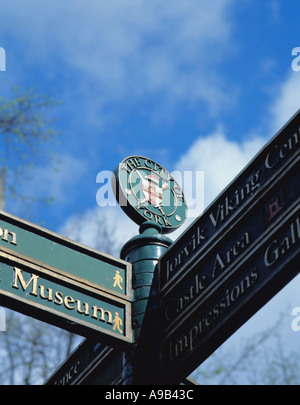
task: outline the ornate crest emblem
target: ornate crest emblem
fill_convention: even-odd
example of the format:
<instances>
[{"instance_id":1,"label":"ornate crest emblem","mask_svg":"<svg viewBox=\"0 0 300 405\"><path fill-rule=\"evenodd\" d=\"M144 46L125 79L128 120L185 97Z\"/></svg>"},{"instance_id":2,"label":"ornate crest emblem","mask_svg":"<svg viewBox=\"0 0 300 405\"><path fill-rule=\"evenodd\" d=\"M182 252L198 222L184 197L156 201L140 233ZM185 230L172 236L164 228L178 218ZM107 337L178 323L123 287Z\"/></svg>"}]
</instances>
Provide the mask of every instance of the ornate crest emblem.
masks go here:
<instances>
[{"instance_id":1,"label":"ornate crest emblem","mask_svg":"<svg viewBox=\"0 0 300 405\"><path fill-rule=\"evenodd\" d=\"M146 202L148 202L155 207L161 206L162 202L162 195L163 191L162 187L159 187L159 178L153 174L147 175L144 179L138 170L137 171L137 172L142 182L142 193L144 194L145 198L142 199L141 202L143 204Z\"/></svg>"},{"instance_id":2,"label":"ornate crest emblem","mask_svg":"<svg viewBox=\"0 0 300 405\"><path fill-rule=\"evenodd\" d=\"M179 185L170 174L161 166L152 160L144 157L136 156L132 156L123 160L118 166L115 171L113 187L117 201L121 207L129 217L139 225L146 221L150 221L155 222L160 225L164 233L171 232L180 226L184 221L186 217L186 204L183 193Z\"/></svg>"}]
</instances>

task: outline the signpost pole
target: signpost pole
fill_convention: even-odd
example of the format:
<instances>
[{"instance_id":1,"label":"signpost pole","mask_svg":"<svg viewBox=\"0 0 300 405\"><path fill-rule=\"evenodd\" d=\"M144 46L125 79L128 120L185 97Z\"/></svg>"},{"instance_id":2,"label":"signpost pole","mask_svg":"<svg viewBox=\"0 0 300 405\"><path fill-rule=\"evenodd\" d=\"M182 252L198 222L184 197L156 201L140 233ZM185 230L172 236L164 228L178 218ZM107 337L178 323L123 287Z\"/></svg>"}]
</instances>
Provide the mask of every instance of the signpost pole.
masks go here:
<instances>
[{"instance_id":1,"label":"signpost pole","mask_svg":"<svg viewBox=\"0 0 300 405\"><path fill-rule=\"evenodd\" d=\"M58 305L64 305L63 319L68 315L72 323L80 325L80 320L71 318L68 311L93 318L100 312L100 322L107 321L111 330L103 331L127 342L123 354L122 385L178 384L257 311L289 281L299 273L300 235L299 165L300 161L300 109L295 115L226 188L206 210L184 232L174 243L164 235L177 229L185 221L187 208L183 192L177 182L162 166L150 159L140 156L131 156L123 160L115 170L112 179L113 190L120 206L129 217L140 226L139 234L128 241L121 250L121 261L116 263L114 258L101 256L54 235L27 224L22 225L7 215L0 224L2 232L0 255L10 264L0 269L0 290L8 299L27 304L28 296L24 297L25 291L43 301L47 300L54 305L48 312L56 314ZM78 294L91 283L93 287L90 293L95 299L94 289L100 287L104 307L90 304L87 297ZM68 286L77 283L77 290L66 290L66 280L61 278L58 292L49 282L55 272L68 277ZM94 270L96 258L102 262L100 278ZM29 258L25 268L12 267ZM68 382L74 368L72 364L67 372ZM31 245L34 246L35 260L31 259ZM41 261L45 269L44 273L37 267ZM78 261L78 253L84 253L82 261ZM86 303L84 311L80 305L83 299ZM84 274L89 264L89 278ZM13 271L15 275L13 285L10 276ZM31 275L24 276L29 267ZM88 329L95 329L95 325L88 325ZM106 300L112 305L106 309ZM44 296L47 286L49 294ZM126 284L120 284L126 277Z\"/></svg>"},{"instance_id":2,"label":"signpost pole","mask_svg":"<svg viewBox=\"0 0 300 405\"><path fill-rule=\"evenodd\" d=\"M158 373L154 371L157 366L157 362L159 347L157 338L156 296L155 269L159 258L165 252L172 242L169 238L162 234L161 228L157 223L147 222L140 225L140 234L132 238L123 246L120 256L132 264L132 291L133 295L132 312L132 326L135 343L128 348L124 353L123 362L123 385L150 384L158 383L156 380Z\"/></svg>"}]
</instances>

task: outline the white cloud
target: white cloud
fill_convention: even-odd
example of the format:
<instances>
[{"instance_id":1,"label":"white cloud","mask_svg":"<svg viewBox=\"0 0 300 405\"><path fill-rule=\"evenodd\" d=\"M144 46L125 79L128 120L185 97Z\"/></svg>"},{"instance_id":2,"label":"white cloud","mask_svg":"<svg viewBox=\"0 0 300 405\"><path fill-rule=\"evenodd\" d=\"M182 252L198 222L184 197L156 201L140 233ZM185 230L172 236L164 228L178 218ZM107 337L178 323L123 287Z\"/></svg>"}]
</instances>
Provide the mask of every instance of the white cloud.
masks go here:
<instances>
[{"instance_id":1,"label":"white cloud","mask_svg":"<svg viewBox=\"0 0 300 405\"><path fill-rule=\"evenodd\" d=\"M222 87L222 81L215 76L215 68L230 45L230 20L228 12L234 0L212 0L208 2L204 0L154 0L150 1L140 0L81 1L77 0L65 1L52 0L46 4L37 0L27 0L21 3L15 0L0 4L0 19L2 28L18 39L21 32L23 45L18 56L22 58L22 67L36 65L46 66L45 75L63 68L64 63L82 74L85 81L98 92L97 103L156 92L165 92L170 101L203 100L213 108L222 105L227 97Z\"/></svg>"},{"instance_id":2,"label":"white cloud","mask_svg":"<svg viewBox=\"0 0 300 405\"><path fill-rule=\"evenodd\" d=\"M72 215L63 225L58 231L58 233L91 247L95 248L106 253L113 253L106 251L112 249L113 250L117 247L121 248L130 238L138 234L138 226L129 219L118 206L110 206L106 207L97 207L87 210L81 215ZM110 237L113 241L113 246L107 246L105 239L105 233L108 232ZM105 245L109 249L104 250Z\"/></svg>"},{"instance_id":3,"label":"white cloud","mask_svg":"<svg viewBox=\"0 0 300 405\"><path fill-rule=\"evenodd\" d=\"M263 146L266 142L266 139L256 136L240 142L229 140L222 128L218 128L215 132L204 137L199 137L183 155L178 160L175 165L175 169L182 173L183 171L200 172L204 171L204 181L199 175L198 182L200 179L201 184L195 184L195 174L192 180L181 183L189 207L191 207L192 213L181 227L169 236L174 240L179 237L183 230L187 228L217 196L239 173L250 161ZM198 194L198 200L196 205L193 198ZM203 189L204 197L199 196L201 189ZM190 179L187 175L186 180ZM199 197L201 200L199 204Z\"/></svg>"},{"instance_id":4,"label":"white cloud","mask_svg":"<svg viewBox=\"0 0 300 405\"><path fill-rule=\"evenodd\" d=\"M253 137L251 139L240 142L228 140L222 129L218 129L213 133L205 137L199 137L194 143L179 160L175 167L180 170L204 171L204 182L205 206L207 206L233 179L246 165L266 142L265 138Z\"/></svg>"},{"instance_id":5,"label":"white cloud","mask_svg":"<svg viewBox=\"0 0 300 405\"><path fill-rule=\"evenodd\" d=\"M287 78L280 86L278 90L278 96L274 103L271 107L271 115L273 119L273 127L274 131L278 131L297 111L300 107L300 72L293 72L291 68L291 72Z\"/></svg>"}]
</instances>

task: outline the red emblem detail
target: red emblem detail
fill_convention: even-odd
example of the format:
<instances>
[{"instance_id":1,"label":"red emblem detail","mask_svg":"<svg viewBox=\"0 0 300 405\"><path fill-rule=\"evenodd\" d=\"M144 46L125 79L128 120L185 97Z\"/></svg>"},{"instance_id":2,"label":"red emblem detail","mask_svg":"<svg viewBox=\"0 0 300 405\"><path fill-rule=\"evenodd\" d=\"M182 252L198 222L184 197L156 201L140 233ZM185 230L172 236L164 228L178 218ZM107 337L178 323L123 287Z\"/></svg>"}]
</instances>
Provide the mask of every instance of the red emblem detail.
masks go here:
<instances>
[{"instance_id":1,"label":"red emblem detail","mask_svg":"<svg viewBox=\"0 0 300 405\"><path fill-rule=\"evenodd\" d=\"M151 205L155 206L156 207L162 204L162 189L159 185L159 178L153 174L149 174L151 175L145 177L142 181L142 190L145 197L146 198L141 201L143 203L147 201L149 201Z\"/></svg>"},{"instance_id":2,"label":"red emblem detail","mask_svg":"<svg viewBox=\"0 0 300 405\"><path fill-rule=\"evenodd\" d=\"M276 197L271 200L268 205L268 215L267 222L269 222L284 208L279 204L279 200L277 195Z\"/></svg>"}]
</instances>

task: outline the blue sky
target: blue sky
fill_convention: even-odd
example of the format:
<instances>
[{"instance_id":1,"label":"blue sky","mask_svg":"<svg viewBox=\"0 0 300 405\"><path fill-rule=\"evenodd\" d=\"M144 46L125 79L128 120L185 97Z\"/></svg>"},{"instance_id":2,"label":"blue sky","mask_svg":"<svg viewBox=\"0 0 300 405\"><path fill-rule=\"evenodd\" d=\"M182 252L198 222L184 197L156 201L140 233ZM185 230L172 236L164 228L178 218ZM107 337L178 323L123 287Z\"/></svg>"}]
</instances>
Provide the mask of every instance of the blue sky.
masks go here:
<instances>
[{"instance_id":1,"label":"blue sky","mask_svg":"<svg viewBox=\"0 0 300 405\"><path fill-rule=\"evenodd\" d=\"M0 4L0 46L6 50L6 72L0 72L0 95L11 98L13 85L21 85L26 88L38 85L40 94L47 93L62 103L55 111L60 120L54 126L61 132L60 145L55 147L56 156L61 160L59 173L49 165L37 165L31 182L21 182L20 189L39 197L46 193L55 197L51 205L40 208L34 207L31 219L54 231L64 233L74 221L74 215L79 213L87 220L82 242L94 244L89 225L98 216L105 215L124 242L138 230L118 207L98 207L96 200L98 185L95 179L99 171L114 169L125 157L136 154L151 158L169 170L204 171L204 206L210 202L300 107L300 72L292 70L292 49L300 46L299 0L149 0L50 0L11 0ZM24 210L9 200L4 210L24 218ZM291 306L300 305L297 295Z\"/></svg>"},{"instance_id":2,"label":"blue sky","mask_svg":"<svg viewBox=\"0 0 300 405\"><path fill-rule=\"evenodd\" d=\"M113 170L120 160L134 153L153 158L169 170L201 170L206 173L205 198L206 205L298 109L299 74L291 69L292 49L298 45L297 1L253 1L215 0L208 3L200 0L130 1L61 1L13 0L0 6L1 45L6 51L6 72L2 72L0 77L1 95L10 96L13 85L20 84L25 88L38 85L40 93L49 94L63 103L56 110L56 115L60 120L55 127L61 131L60 145L55 152L62 162L59 174L50 166L37 167L34 181L25 185L37 196L47 190L57 201L43 211L44 225L55 230L74 212L95 208L97 185L94 179L100 170ZM198 158L191 159L191 151L199 149ZM235 150L238 159L227 158ZM214 169L217 162L222 162L222 174L219 165ZM217 142L222 147L214 151Z\"/></svg>"}]
</instances>

